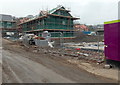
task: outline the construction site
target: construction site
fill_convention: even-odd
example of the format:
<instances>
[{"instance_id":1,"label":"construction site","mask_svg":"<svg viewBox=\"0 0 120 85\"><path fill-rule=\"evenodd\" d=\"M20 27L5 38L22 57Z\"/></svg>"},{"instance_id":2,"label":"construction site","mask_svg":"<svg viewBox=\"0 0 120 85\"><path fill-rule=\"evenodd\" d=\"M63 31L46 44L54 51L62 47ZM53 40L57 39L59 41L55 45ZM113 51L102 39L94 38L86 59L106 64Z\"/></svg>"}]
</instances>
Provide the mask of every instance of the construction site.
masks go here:
<instances>
[{"instance_id":1,"label":"construction site","mask_svg":"<svg viewBox=\"0 0 120 85\"><path fill-rule=\"evenodd\" d=\"M120 24L120 20L116 20L107 22L104 22L103 28L98 28L93 31L90 30L89 26L83 24L75 23L76 20L80 20L80 17L75 17L70 14L71 10L66 8L62 5L58 5L58 6L50 10L43 10L39 12L40 13L35 16L24 17L18 18L14 18L9 15L0 14L0 18L1 40L1 52L2 62L0 66L2 70L1 73L1 80L0 82L4 84L9 83L91 83L89 84L98 83L109 83L109 85L117 85L119 82L119 69L120 59L117 46L119 46L120 44L112 41L120 41L116 34L116 30L118 30L118 25ZM115 36L110 36L111 32L113 32ZM111 50L114 49L115 51ZM112 37L112 39L109 38Z\"/></svg>"},{"instance_id":2,"label":"construction site","mask_svg":"<svg viewBox=\"0 0 120 85\"><path fill-rule=\"evenodd\" d=\"M11 32L12 34L12 32L17 33L16 23L13 19L11 15L8 15L0 14L0 29L2 32L2 36L5 36L7 32Z\"/></svg>"},{"instance_id":3,"label":"construction site","mask_svg":"<svg viewBox=\"0 0 120 85\"><path fill-rule=\"evenodd\" d=\"M67 10L62 6L60 5L53 9L48 11L41 11L38 16L39 17L37 17L33 19L31 19L22 23L21 22L18 26L20 27L17 29L22 29L22 32L27 33L33 33L37 35L37 36L41 36L41 34L43 31L47 31L51 33L51 37L56 38L62 37L60 35L61 32L64 39L65 38L74 38L73 20L76 20L80 18L71 17L73 16L69 13L70 11L71 10Z\"/></svg>"}]
</instances>

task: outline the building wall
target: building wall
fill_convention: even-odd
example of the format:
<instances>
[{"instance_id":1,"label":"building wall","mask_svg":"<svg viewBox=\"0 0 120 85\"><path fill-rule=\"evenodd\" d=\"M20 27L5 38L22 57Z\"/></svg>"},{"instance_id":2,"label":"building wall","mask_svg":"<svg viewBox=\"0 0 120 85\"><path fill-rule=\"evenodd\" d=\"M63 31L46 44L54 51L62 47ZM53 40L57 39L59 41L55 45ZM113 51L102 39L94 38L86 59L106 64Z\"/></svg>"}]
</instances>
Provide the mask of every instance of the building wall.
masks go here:
<instances>
[{"instance_id":1,"label":"building wall","mask_svg":"<svg viewBox=\"0 0 120 85\"><path fill-rule=\"evenodd\" d=\"M108 47L105 47L105 53L106 59L115 60L116 61L120 61L120 52L119 54L120 43L119 45L120 38L119 33L120 35L119 31L120 32L119 28L120 24L120 20L116 20L112 21L106 22L104 24L104 37L105 45Z\"/></svg>"},{"instance_id":2,"label":"building wall","mask_svg":"<svg viewBox=\"0 0 120 85\"><path fill-rule=\"evenodd\" d=\"M52 16L49 16L49 18L46 18L45 21L45 28L52 29L60 29L69 30L67 29L72 30L73 28L73 20L67 19L69 18L64 18Z\"/></svg>"},{"instance_id":3,"label":"building wall","mask_svg":"<svg viewBox=\"0 0 120 85\"><path fill-rule=\"evenodd\" d=\"M77 18L71 16L70 12L69 14L70 11L65 9L63 6L59 6L51 10L47 11L41 11L37 18L35 18L29 21L24 22L18 25L19 29L22 29L22 32L33 33L39 35L40 35L40 34L43 30L44 29L52 33L52 32L59 32L63 33L63 36L66 37L73 37L74 32L73 29L74 31L73 26L73 20L76 20ZM53 37L60 37L60 34L58 33L53 33L52 36Z\"/></svg>"},{"instance_id":4,"label":"building wall","mask_svg":"<svg viewBox=\"0 0 120 85\"><path fill-rule=\"evenodd\" d=\"M15 28L16 25L15 22L5 21L0 21L0 28L4 28L2 29L7 28Z\"/></svg>"},{"instance_id":5,"label":"building wall","mask_svg":"<svg viewBox=\"0 0 120 85\"><path fill-rule=\"evenodd\" d=\"M16 22L14 21L12 16L10 15L0 14L0 29L2 29L2 37L8 36L9 35L10 36L9 34L13 34L14 32L14 34L17 33L16 26ZM11 37L12 36L14 35L11 35ZM16 34L15 36L17 36Z\"/></svg>"},{"instance_id":6,"label":"building wall","mask_svg":"<svg viewBox=\"0 0 120 85\"><path fill-rule=\"evenodd\" d=\"M47 16L49 17L38 20L32 21L22 24L22 27L24 32L27 31L41 29L60 29L69 30L67 29L72 30L73 28L73 20L66 18L57 17L53 16Z\"/></svg>"}]
</instances>

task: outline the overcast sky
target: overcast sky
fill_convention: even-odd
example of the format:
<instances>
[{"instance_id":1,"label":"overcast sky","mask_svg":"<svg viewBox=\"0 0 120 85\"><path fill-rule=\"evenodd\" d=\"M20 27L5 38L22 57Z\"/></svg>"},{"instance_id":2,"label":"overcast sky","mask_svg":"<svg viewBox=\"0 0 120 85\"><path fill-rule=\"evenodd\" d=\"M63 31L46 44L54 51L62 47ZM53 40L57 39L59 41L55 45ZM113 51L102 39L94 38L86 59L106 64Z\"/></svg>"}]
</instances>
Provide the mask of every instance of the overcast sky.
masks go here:
<instances>
[{"instance_id":1,"label":"overcast sky","mask_svg":"<svg viewBox=\"0 0 120 85\"><path fill-rule=\"evenodd\" d=\"M80 18L79 22L82 24L101 24L105 22L105 21L109 21L118 19L118 3L120 0L1 0L0 3L0 14L9 14L13 16L19 17L23 17L29 15L37 15L41 9L42 10L51 9L57 6L58 5L62 5L66 7L71 9L71 13L72 15Z\"/></svg>"}]
</instances>

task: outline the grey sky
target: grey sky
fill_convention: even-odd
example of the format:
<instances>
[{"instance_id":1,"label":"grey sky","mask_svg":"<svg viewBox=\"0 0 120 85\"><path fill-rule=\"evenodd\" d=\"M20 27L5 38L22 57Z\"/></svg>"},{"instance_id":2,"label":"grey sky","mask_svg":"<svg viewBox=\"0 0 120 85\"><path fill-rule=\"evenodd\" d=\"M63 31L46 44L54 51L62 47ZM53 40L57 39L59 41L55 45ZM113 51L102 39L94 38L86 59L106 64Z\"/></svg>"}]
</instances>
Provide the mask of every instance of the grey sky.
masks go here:
<instances>
[{"instance_id":1,"label":"grey sky","mask_svg":"<svg viewBox=\"0 0 120 85\"><path fill-rule=\"evenodd\" d=\"M80 21L80 23L85 24L101 24L106 21L109 21L118 19L118 1L120 1L120 0L3 0L1 1L0 2L0 14L8 14L18 17L23 17L29 15L37 15L41 9L42 10L51 9L57 6L58 5L62 5L66 7L71 9L71 14L74 16L82 18L78 21Z\"/></svg>"}]
</instances>

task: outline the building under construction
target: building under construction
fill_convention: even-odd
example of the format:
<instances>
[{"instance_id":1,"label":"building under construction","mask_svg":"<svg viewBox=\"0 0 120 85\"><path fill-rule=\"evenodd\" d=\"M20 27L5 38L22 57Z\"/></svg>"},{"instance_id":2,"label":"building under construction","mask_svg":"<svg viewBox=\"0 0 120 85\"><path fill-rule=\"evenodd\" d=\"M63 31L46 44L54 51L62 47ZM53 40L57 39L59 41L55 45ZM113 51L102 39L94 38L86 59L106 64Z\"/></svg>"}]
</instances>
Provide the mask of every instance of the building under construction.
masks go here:
<instances>
[{"instance_id":1,"label":"building under construction","mask_svg":"<svg viewBox=\"0 0 120 85\"><path fill-rule=\"evenodd\" d=\"M2 36L13 35L16 33L17 33L16 26L16 22L14 21L12 16L10 15L0 14L0 28L2 31Z\"/></svg>"},{"instance_id":2,"label":"building under construction","mask_svg":"<svg viewBox=\"0 0 120 85\"><path fill-rule=\"evenodd\" d=\"M65 7L58 5L60 6L58 6L55 8L51 10L47 11L41 11L37 17L33 18L19 24L18 23L18 28L23 30L21 31L24 33L33 33L39 36L41 36L41 34L43 31L47 31L51 33L51 36L55 38L60 37L60 34L58 33L62 33L62 36L65 38L72 38L74 37L73 20L76 20L80 18L76 18L72 16L69 12L71 11L69 9L68 11Z\"/></svg>"}]
</instances>

